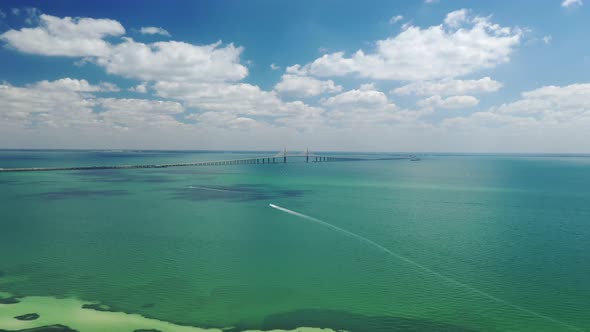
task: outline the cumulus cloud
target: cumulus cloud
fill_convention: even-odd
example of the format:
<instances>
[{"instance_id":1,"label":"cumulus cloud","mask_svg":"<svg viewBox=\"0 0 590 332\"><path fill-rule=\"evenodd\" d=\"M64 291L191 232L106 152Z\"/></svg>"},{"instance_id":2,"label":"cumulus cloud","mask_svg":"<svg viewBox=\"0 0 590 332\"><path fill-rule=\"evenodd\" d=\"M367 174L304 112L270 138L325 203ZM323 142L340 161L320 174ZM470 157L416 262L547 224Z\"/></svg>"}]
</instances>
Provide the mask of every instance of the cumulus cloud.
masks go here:
<instances>
[{"instance_id":1,"label":"cumulus cloud","mask_svg":"<svg viewBox=\"0 0 590 332\"><path fill-rule=\"evenodd\" d=\"M96 116L103 124L107 124L106 128L127 129L135 130L149 128L162 128L162 129L182 127L183 125L174 118L174 115L185 112L184 107L179 102L142 99L124 98L97 98L96 105L101 110Z\"/></svg>"},{"instance_id":2,"label":"cumulus cloud","mask_svg":"<svg viewBox=\"0 0 590 332\"><path fill-rule=\"evenodd\" d=\"M350 90L329 98L325 98L321 100L321 104L327 108L326 117L331 124L336 124L339 126L355 126L363 124L375 124L379 125L414 120L423 114L422 113L410 111L402 110L386 96L386 94L377 90L373 84L363 84L357 89Z\"/></svg>"},{"instance_id":3,"label":"cumulus cloud","mask_svg":"<svg viewBox=\"0 0 590 332\"><path fill-rule=\"evenodd\" d=\"M590 124L590 108L587 102L580 98L580 91L587 88L575 84L574 86L556 87L558 89L547 89L536 91L541 94L524 96L519 100L505 104L500 107L494 107L487 111L473 113L469 116L447 119L442 122L441 128L448 128L448 133L461 132L462 137L477 143L472 150L478 150L512 152L552 152L571 153L588 152L588 147L579 143L587 141ZM565 95L575 96L575 100L564 100ZM532 111L526 109L530 104L536 110ZM457 146L461 146L459 142L454 142Z\"/></svg>"},{"instance_id":4,"label":"cumulus cloud","mask_svg":"<svg viewBox=\"0 0 590 332\"><path fill-rule=\"evenodd\" d=\"M307 71L298 64L294 64L296 65L288 66L286 69L286 73L290 74L294 74L302 76L305 76Z\"/></svg>"},{"instance_id":5,"label":"cumulus cloud","mask_svg":"<svg viewBox=\"0 0 590 332\"><path fill-rule=\"evenodd\" d=\"M440 127L451 128L455 131L460 130L475 136L488 135L488 139L494 137L498 145L507 150L524 150L531 151L531 146L537 151L570 151L574 152L580 150L579 137L586 137L588 126L590 126L590 99L586 96L590 95L590 83L562 86L547 86L522 93L519 100L493 107L485 111L477 112L468 116L444 119ZM498 142L502 137L509 137L513 144L502 141Z\"/></svg>"},{"instance_id":6,"label":"cumulus cloud","mask_svg":"<svg viewBox=\"0 0 590 332\"><path fill-rule=\"evenodd\" d=\"M434 108L453 109L457 109L471 107L475 106L479 104L479 100L472 96L453 96L444 98L439 95L435 95L428 98L418 101L417 105L424 108Z\"/></svg>"},{"instance_id":7,"label":"cumulus cloud","mask_svg":"<svg viewBox=\"0 0 590 332\"><path fill-rule=\"evenodd\" d=\"M118 21L107 19L77 18L66 17L60 18L42 14L39 27L8 31L0 35L0 39L22 52L42 55L57 56L87 57L86 61L93 61L106 69L109 73L142 80L180 80L213 81L242 80L248 73L247 68L241 64L239 58L243 49L232 44L222 46L220 42L207 45L195 45L178 41L159 42L148 44L137 42L129 38L123 38L123 42L114 45L103 39L109 36L120 36L126 31Z\"/></svg>"},{"instance_id":8,"label":"cumulus cloud","mask_svg":"<svg viewBox=\"0 0 590 332\"><path fill-rule=\"evenodd\" d=\"M566 8L582 6L583 5L583 1L581 0L564 0L561 4L561 6Z\"/></svg>"},{"instance_id":9,"label":"cumulus cloud","mask_svg":"<svg viewBox=\"0 0 590 332\"><path fill-rule=\"evenodd\" d=\"M32 128L42 131L48 128L101 128L108 131L118 127L135 128L148 126L181 125L171 115L184 112L184 108L179 102L139 99L99 98L94 93L99 92L112 91L114 85L107 83L99 85L93 85L86 81L69 78L54 81L42 81L22 87L17 87L7 84L0 84L0 118L4 124L9 123L15 128Z\"/></svg>"},{"instance_id":10,"label":"cumulus cloud","mask_svg":"<svg viewBox=\"0 0 590 332\"><path fill-rule=\"evenodd\" d=\"M64 136L63 142L72 142L71 137L111 140L116 147L130 142L139 147L156 147L161 136L171 137L168 148L195 148L194 142L226 142L220 145L200 145L201 148L226 148L240 142L239 147L266 148L289 137L298 142L333 142L332 147L345 145L351 149L401 149L430 147L445 139L456 140L445 148L462 149L465 143L507 138L499 147L480 145L477 150L498 150L501 146L527 150L525 145L510 145L510 138L517 137L535 145L533 138L553 145L576 133L583 137L590 126L590 84L574 84L566 86L548 86L523 93L518 100L464 116L441 120L422 117L438 109L474 108L480 101L472 95L499 90L503 84L488 77L477 79L457 78L508 61L512 52L520 44L521 30L491 23L490 18L474 17L466 9L450 13L440 25L424 28L409 26L398 34L377 42L375 51L359 51L350 56L340 53L329 53L308 64L288 66L273 90L267 91L258 86L240 81L247 77L249 69L240 62L242 47L219 42L207 45L197 45L175 41L141 43L129 38L108 38L122 36L126 30L116 21L105 19L63 18L41 15L38 26L4 32L0 38L15 49L26 53L74 57L99 65L109 73L137 80L129 90L139 93L153 93L158 100L134 98L104 98L120 88L111 83L71 78L38 82L22 86L0 83L0 132L21 142L36 140L36 144ZM350 74L373 79L403 80L405 85L392 90L391 94L422 96L417 109L404 109L373 84L363 84L358 88L345 91L332 80L323 77ZM286 102L280 98L284 95L296 97L317 96L332 92L311 105L299 100ZM390 145L398 142L415 142L424 140L424 145ZM272 63L271 69L280 69Z\"/></svg>"},{"instance_id":11,"label":"cumulus cloud","mask_svg":"<svg viewBox=\"0 0 590 332\"><path fill-rule=\"evenodd\" d=\"M325 106L351 108L351 109L365 107L369 108L373 107L377 107L385 105L389 105L391 108L395 108L395 104L390 104L386 95L382 92L375 89L374 85L370 84L364 84L358 89L354 89L323 100L322 103Z\"/></svg>"},{"instance_id":12,"label":"cumulus cloud","mask_svg":"<svg viewBox=\"0 0 590 332\"><path fill-rule=\"evenodd\" d=\"M187 106L203 110L229 112L235 115L251 115L276 117L297 115L303 113L321 113L321 109L308 106L301 101L287 102L283 102L274 91L264 91L257 86L245 83L229 84L231 83L192 83L160 81L155 83L154 88L158 96L183 101Z\"/></svg>"},{"instance_id":13,"label":"cumulus cloud","mask_svg":"<svg viewBox=\"0 0 590 332\"><path fill-rule=\"evenodd\" d=\"M148 82L144 82L136 86L129 88L128 90L133 92L142 93L147 93L148 86Z\"/></svg>"},{"instance_id":14,"label":"cumulus cloud","mask_svg":"<svg viewBox=\"0 0 590 332\"><path fill-rule=\"evenodd\" d=\"M109 54L109 44L102 39L108 36L118 36L124 34L125 30L119 22L109 19L75 18L68 17L60 18L43 14L40 17L40 25L35 28L23 28L19 30L10 30L0 35L0 40L4 41L21 52L52 56L70 56L74 57L91 56L105 56Z\"/></svg>"},{"instance_id":15,"label":"cumulus cloud","mask_svg":"<svg viewBox=\"0 0 590 332\"><path fill-rule=\"evenodd\" d=\"M301 76L290 74L286 74L281 76L281 81L275 85L274 89L282 94L300 97L316 96L325 93L333 93L342 91L342 86L337 85L331 80L319 80L315 78L307 76Z\"/></svg>"},{"instance_id":16,"label":"cumulus cloud","mask_svg":"<svg viewBox=\"0 0 590 332\"><path fill-rule=\"evenodd\" d=\"M403 20L404 17L401 15L395 15L397 16L393 16L389 21L390 24L394 24L402 20Z\"/></svg>"},{"instance_id":17,"label":"cumulus cloud","mask_svg":"<svg viewBox=\"0 0 590 332\"><path fill-rule=\"evenodd\" d=\"M42 89L49 90L68 90L76 92L116 92L120 90L115 84L107 82L102 82L97 85L91 85L88 81L83 79L81 80L69 78L58 79L60 80L50 81L44 80L36 83L32 86Z\"/></svg>"},{"instance_id":18,"label":"cumulus cloud","mask_svg":"<svg viewBox=\"0 0 590 332\"><path fill-rule=\"evenodd\" d=\"M4 123L10 123L17 127L41 125L53 127L95 122L92 112L94 101L83 98L79 91L91 90L88 84L71 82L61 81L54 83L44 81L24 87L16 87L5 83L0 85L0 117Z\"/></svg>"},{"instance_id":19,"label":"cumulus cloud","mask_svg":"<svg viewBox=\"0 0 590 332\"><path fill-rule=\"evenodd\" d=\"M245 116L239 116L229 112L221 112L209 111L207 112L191 114L185 117L188 119L196 121L201 124L208 126L233 130L248 130L256 127L260 127L260 123L253 119Z\"/></svg>"},{"instance_id":20,"label":"cumulus cloud","mask_svg":"<svg viewBox=\"0 0 590 332\"><path fill-rule=\"evenodd\" d=\"M161 35L170 37L171 36L169 32L166 30L160 27L142 27L139 31L143 34L154 35Z\"/></svg>"},{"instance_id":21,"label":"cumulus cloud","mask_svg":"<svg viewBox=\"0 0 590 332\"><path fill-rule=\"evenodd\" d=\"M272 63L271 62L270 67L272 70L277 70L281 68L281 67L275 64L276 63Z\"/></svg>"},{"instance_id":22,"label":"cumulus cloud","mask_svg":"<svg viewBox=\"0 0 590 332\"><path fill-rule=\"evenodd\" d=\"M459 27L468 21L468 15L469 13L467 9L461 9L448 13L445 19L444 18L444 23L448 26L452 28L456 28Z\"/></svg>"},{"instance_id":23,"label":"cumulus cloud","mask_svg":"<svg viewBox=\"0 0 590 332\"><path fill-rule=\"evenodd\" d=\"M184 107L178 102L164 101L141 99L133 99L125 98L121 99L115 98L103 98L99 100L100 105L109 111L117 111L121 112L125 111L151 113L159 113L172 114L181 113L184 111Z\"/></svg>"},{"instance_id":24,"label":"cumulus cloud","mask_svg":"<svg viewBox=\"0 0 590 332\"><path fill-rule=\"evenodd\" d=\"M371 53L360 50L347 57L344 52L338 52L326 54L310 63L296 68L298 74L307 74L321 77L340 76L356 73L358 76L382 80L406 80L410 81L449 78L466 75L487 68L492 68L502 63L508 62L515 47L520 43L522 32L519 28L505 27L492 23L489 17L469 16L466 11L462 10L447 14L447 23L422 29L411 25L396 36L377 41L375 50Z\"/></svg>"},{"instance_id":25,"label":"cumulus cloud","mask_svg":"<svg viewBox=\"0 0 590 332\"><path fill-rule=\"evenodd\" d=\"M199 124L220 127L225 123L225 128L247 129L264 125L287 125L291 128L306 128L314 126L321 121L322 108L310 106L300 101L284 102L275 91L265 91L255 85L244 83L198 83L159 81L154 84L153 88L160 97L182 101L186 106L200 111L201 112L189 115L185 118L197 121Z\"/></svg>"},{"instance_id":26,"label":"cumulus cloud","mask_svg":"<svg viewBox=\"0 0 590 332\"><path fill-rule=\"evenodd\" d=\"M489 77L485 77L478 80L467 80L447 79L436 81L423 81L413 82L392 90L391 93L402 95L409 95L413 94L420 95L441 95L445 96L454 95L461 95L488 92L493 92L499 90L503 85L499 82L494 80Z\"/></svg>"},{"instance_id":27,"label":"cumulus cloud","mask_svg":"<svg viewBox=\"0 0 590 332\"><path fill-rule=\"evenodd\" d=\"M586 118L590 117L590 84L586 83L583 84L574 84L562 87L558 86L547 86L537 89L521 93L522 98L518 101L501 105L492 109L493 112L517 115L533 115L540 116L546 119L550 118L554 120L576 121L576 118L582 116Z\"/></svg>"},{"instance_id":28,"label":"cumulus cloud","mask_svg":"<svg viewBox=\"0 0 590 332\"><path fill-rule=\"evenodd\" d=\"M174 41L147 44L136 42L129 38L125 38L124 42L111 47L110 53L106 56L97 58L96 62L105 68L107 72L131 78L135 78L147 81L152 80L187 81L231 81L240 80L246 77L248 73L248 69L240 63L239 58L243 48L230 44L222 47L221 42L206 45L195 45L187 43Z\"/></svg>"},{"instance_id":29,"label":"cumulus cloud","mask_svg":"<svg viewBox=\"0 0 590 332\"><path fill-rule=\"evenodd\" d=\"M96 100L96 104L102 111L96 115L99 121L109 124L109 127L131 129L139 129L149 127L171 128L184 126L172 116L185 112L184 106L177 102L142 99L114 98L100 98Z\"/></svg>"},{"instance_id":30,"label":"cumulus cloud","mask_svg":"<svg viewBox=\"0 0 590 332\"><path fill-rule=\"evenodd\" d=\"M298 101L284 102L275 91L265 91L254 85L237 82L248 76L248 69L239 62L243 49L232 44L222 45L221 41L207 45L197 45L176 41L157 42L149 44L135 41L124 36L119 43L105 41L105 37L123 34L125 29L116 21L79 18L60 18L44 15L39 28L12 30L2 35L2 39L20 51L27 53L83 57L83 62L92 62L104 68L109 73L143 81L127 90L147 94L148 87L161 97L175 100L174 105L149 102L137 99L98 98L91 93L115 91L116 86L103 83L95 87L84 81L60 80L60 82L39 82L35 89L69 89L72 98L92 104L90 112L100 115L92 119L103 123L110 122L118 128L131 128L124 123L145 124L145 119L152 119L155 124L183 125L167 112L158 112L156 116L152 109L167 110L167 105L178 111L181 105L199 111L188 118L202 124L208 121L215 124L213 112L219 113L218 119L226 119L230 116L236 120L231 123L253 126L252 121L280 124L291 123L302 124L306 121L318 121L323 110ZM321 81L314 78L301 78L301 83L295 78L286 77L278 87L282 92L309 95L326 92L338 92L342 88L329 81ZM42 43L34 42L30 35L40 35ZM84 39L86 44L78 45L68 41ZM141 115L135 105L144 111ZM301 84L311 84L307 88ZM132 122L133 114L137 118ZM55 44L56 39L62 43ZM256 118L265 117L261 121Z\"/></svg>"}]
</instances>

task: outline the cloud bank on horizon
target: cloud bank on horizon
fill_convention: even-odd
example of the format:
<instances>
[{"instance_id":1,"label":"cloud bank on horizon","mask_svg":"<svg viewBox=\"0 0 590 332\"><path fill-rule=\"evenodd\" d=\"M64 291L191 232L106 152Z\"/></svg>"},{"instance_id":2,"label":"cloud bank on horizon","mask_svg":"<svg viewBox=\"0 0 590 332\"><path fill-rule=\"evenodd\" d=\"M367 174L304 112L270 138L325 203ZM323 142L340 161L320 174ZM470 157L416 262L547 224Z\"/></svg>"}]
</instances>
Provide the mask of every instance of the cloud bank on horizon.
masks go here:
<instances>
[{"instance_id":1,"label":"cloud bank on horizon","mask_svg":"<svg viewBox=\"0 0 590 332\"><path fill-rule=\"evenodd\" d=\"M296 62L271 45L260 49L277 54L267 63L249 53L250 60L243 60L249 49L258 47L207 33L207 26L198 32L213 41L199 43L176 36L187 36L159 22L126 23L124 19L97 17L90 11L84 16L55 15L47 8L4 8L0 6L0 35L2 68L25 61L36 65L35 75L0 74L0 148L143 148L172 149L278 149L282 146L334 150L411 151L540 152L590 152L590 146L584 143L590 139L590 82L554 72L563 66L565 71L578 65L581 76L589 71L589 55L559 39L568 32L546 30L542 22L514 24L500 14L476 8L439 9L438 22L423 23L408 10L388 13L374 26L387 26L388 36L373 35L368 27L364 38L371 42L352 44L344 49L322 47L320 56L309 51ZM582 0L565 0L549 9L557 21L586 15ZM418 1L413 7L437 8L443 5L438 1ZM58 66L65 75L43 74L49 66ZM562 63L576 55L579 59L568 65ZM551 68L535 67L550 60ZM296 48L317 48L313 45L299 44Z\"/></svg>"}]
</instances>

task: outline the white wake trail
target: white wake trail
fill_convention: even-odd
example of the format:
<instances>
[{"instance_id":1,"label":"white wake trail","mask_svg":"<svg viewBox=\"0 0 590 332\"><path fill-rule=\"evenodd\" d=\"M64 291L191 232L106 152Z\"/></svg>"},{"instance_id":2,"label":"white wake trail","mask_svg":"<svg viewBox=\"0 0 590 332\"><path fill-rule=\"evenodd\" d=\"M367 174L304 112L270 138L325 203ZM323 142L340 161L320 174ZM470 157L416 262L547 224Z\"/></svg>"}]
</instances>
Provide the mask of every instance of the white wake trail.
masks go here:
<instances>
[{"instance_id":1,"label":"white wake trail","mask_svg":"<svg viewBox=\"0 0 590 332\"><path fill-rule=\"evenodd\" d=\"M192 185L187 188L192 189L199 189L203 190L220 192L237 193L246 193L242 191L230 190L221 189L213 188L198 186L192 186Z\"/></svg>"},{"instance_id":2,"label":"white wake trail","mask_svg":"<svg viewBox=\"0 0 590 332\"><path fill-rule=\"evenodd\" d=\"M507 305L520 311L536 317L562 326L575 331L583 331L582 329L556 319L533 311L517 305L492 295L466 284L444 275L414 261L406 257L396 253L377 243L369 239L357 234L316 218L272 204L269 204L269 206L280 211L323 225L324 226L362 241L394 257L418 268L429 273L439 277L448 282L467 289L493 301Z\"/></svg>"}]
</instances>

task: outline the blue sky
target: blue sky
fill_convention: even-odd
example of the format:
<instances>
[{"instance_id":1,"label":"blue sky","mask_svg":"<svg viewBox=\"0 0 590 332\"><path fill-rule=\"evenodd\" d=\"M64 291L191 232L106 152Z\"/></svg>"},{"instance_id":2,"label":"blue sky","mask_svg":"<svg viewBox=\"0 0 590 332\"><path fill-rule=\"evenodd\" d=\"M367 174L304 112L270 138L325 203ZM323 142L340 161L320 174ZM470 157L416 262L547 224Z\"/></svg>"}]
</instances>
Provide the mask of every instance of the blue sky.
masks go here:
<instances>
[{"instance_id":1,"label":"blue sky","mask_svg":"<svg viewBox=\"0 0 590 332\"><path fill-rule=\"evenodd\" d=\"M312 147L317 150L523 152L589 152L590 120L590 17L586 0L520 1L415 1L130 1L126 2L34 1L2 1L0 9L0 147L19 148L270 149Z\"/></svg>"}]
</instances>

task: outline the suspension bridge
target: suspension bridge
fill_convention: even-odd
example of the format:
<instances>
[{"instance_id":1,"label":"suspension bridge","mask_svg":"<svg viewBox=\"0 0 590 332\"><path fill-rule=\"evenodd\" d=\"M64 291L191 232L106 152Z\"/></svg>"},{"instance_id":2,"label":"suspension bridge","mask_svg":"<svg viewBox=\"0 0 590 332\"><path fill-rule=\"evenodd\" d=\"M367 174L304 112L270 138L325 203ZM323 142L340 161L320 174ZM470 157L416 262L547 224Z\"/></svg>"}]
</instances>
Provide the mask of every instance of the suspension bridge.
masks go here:
<instances>
[{"instance_id":1,"label":"suspension bridge","mask_svg":"<svg viewBox=\"0 0 590 332\"><path fill-rule=\"evenodd\" d=\"M293 161L310 163L357 161L399 160L405 159L414 161L420 159L413 155L402 155L380 156L372 158L364 156L319 154L308 151L287 153L286 149L273 155L260 156L249 158L208 161L201 161L185 163L153 164L125 165L111 165L60 167L37 167L15 168L0 168L0 172L21 172L44 171L73 171L96 170L119 169L163 168L179 167L210 166L243 165L247 164L266 165L285 163Z\"/></svg>"}]
</instances>

